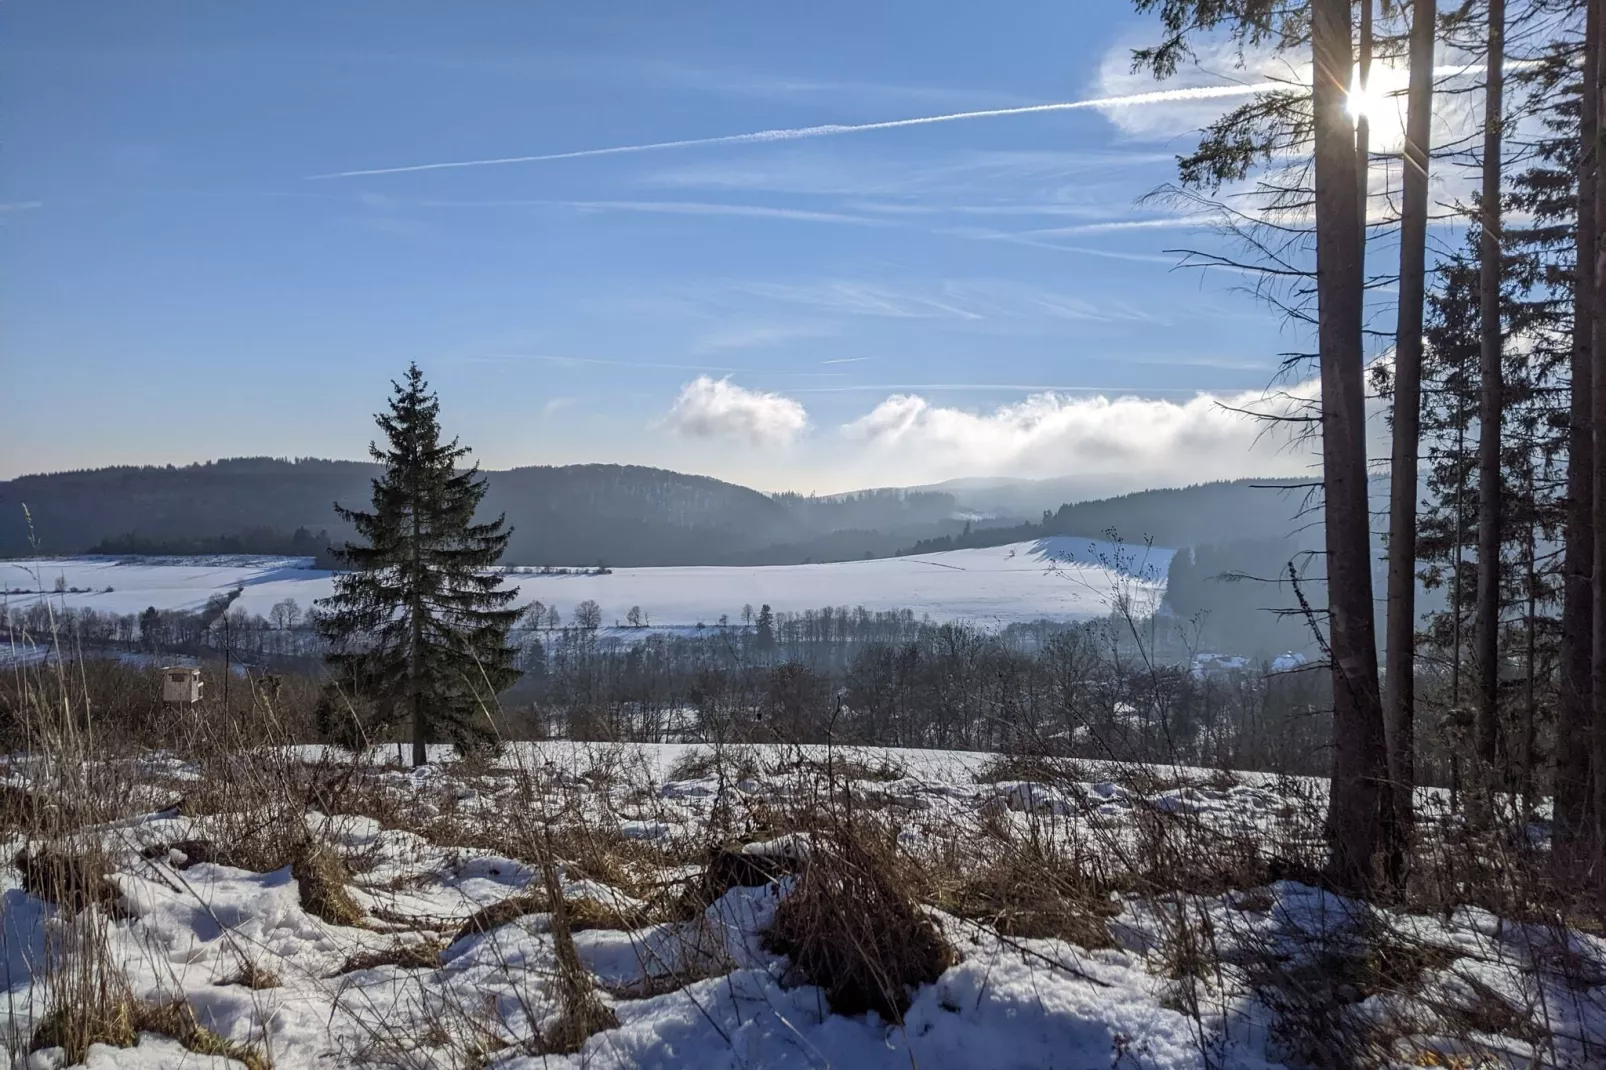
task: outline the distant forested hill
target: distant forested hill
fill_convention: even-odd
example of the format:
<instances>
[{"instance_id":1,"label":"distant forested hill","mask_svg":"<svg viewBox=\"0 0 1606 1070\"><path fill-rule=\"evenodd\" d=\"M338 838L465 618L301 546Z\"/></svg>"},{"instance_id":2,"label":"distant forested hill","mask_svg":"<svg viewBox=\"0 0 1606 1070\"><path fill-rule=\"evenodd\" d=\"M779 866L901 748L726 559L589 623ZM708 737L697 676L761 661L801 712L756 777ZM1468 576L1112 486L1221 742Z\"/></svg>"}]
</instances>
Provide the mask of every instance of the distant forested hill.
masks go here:
<instances>
[{"instance_id":1,"label":"distant forested hill","mask_svg":"<svg viewBox=\"0 0 1606 1070\"><path fill-rule=\"evenodd\" d=\"M1051 535L1064 535L1103 540L1112 531L1131 546L1150 538L1156 546L1173 548L1262 537L1282 538L1312 525L1316 517L1300 517L1308 505L1302 480L1248 479L1142 491L1108 498L1064 504L1037 521L1005 526L975 526L961 534L916 542L902 550L906 553L923 553L949 549L992 546ZM963 505L963 491L955 493Z\"/></svg>"},{"instance_id":2,"label":"distant forested hill","mask_svg":"<svg viewBox=\"0 0 1606 1070\"><path fill-rule=\"evenodd\" d=\"M509 563L583 566L779 564L837 560L994 545L1060 534L1101 540L1111 528L1133 545L1150 535L1158 545L1175 548L1290 535L1304 492L1257 489L1248 481L1144 492L1063 506L1034 524L978 517L962 491L878 490L823 497L763 493L718 480L646 467L596 464L489 471L484 514L505 513L513 531L506 559ZM365 507L377 466L363 462L243 458L177 467L122 467L24 477L0 484L0 556L31 553L27 505L40 550L50 554L228 552L274 554L303 550L312 532L340 544L353 533L334 514L333 503Z\"/></svg>"},{"instance_id":3,"label":"distant forested hill","mask_svg":"<svg viewBox=\"0 0 1606 1070\"><path fill-rule=\"evenodd\" d=\"M505 513L513 531L506 558L512 562L564 565L651 565L721 563L736 554L796 537L792 517L784 506L760 492L718 480L641 466L576 465L559 467L530 467L487 473L490 487L482 509L488 514Z\"/></svg>"},{"instance_id":4,"label":"distant forested hill","mask_svg":"<svg viewBox=\"0 0 1606 1070\"><path fill-rule=\"evenodd\" d=\"M246 458L177 467L124 467L23 477L0 483L0 555L15 556L31 552L31 536L44 553L81 553L101 546L112 550L211 543L221 538L237 537L243 552L280 552L277 532L326 531L339 542L352 534L334 513L333 502L366 507L377 466L359 462ZM483 508L490 516L504 511L514 529L508 561L565 565L706 563L798 539L795 521L787 507L759 492L717 480L637 466L581 465L561 467L532 467L486 473L490 486ZM257 535L275 545L245 545ZM25 504L32 519L31 531L22 511Z\"/></svg>"},{"instance_id":5,"label":"distant forested hill","mask_svg":"<svg viewBox=\"0 0 1606 1070\"><path fill-rule=\"evenodd\" d=\"M133 541L156 543L212 539L255 531L327 530L338 539L350 533L339 524L331 503L365 500L376 465L344 461L241 458L178 467L128 466L27 476L0 483L0 554L14 556L30 552L30 533L41 551L54 554L86 552L100 544ZM32 519L32 533L22 513L25 505Z\"/></svg>"}]
</instances>

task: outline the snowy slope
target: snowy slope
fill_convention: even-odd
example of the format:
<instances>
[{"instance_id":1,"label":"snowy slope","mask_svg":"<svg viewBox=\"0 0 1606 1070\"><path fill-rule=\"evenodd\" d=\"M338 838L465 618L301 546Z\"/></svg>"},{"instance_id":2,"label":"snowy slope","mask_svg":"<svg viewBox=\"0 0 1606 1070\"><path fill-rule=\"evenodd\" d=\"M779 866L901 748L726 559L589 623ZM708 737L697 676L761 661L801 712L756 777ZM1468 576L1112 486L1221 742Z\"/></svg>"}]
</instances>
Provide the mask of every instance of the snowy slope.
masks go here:
<instances>
[{"instance_id":1,"label":"snowy slope","mask_svg":"<svg viewBox=\"0 0 1606 1070\"><path fill-rule=\"evenodd\" d=\"M937 620L967 620L990 625L1041 619L1075 620L1104 615L1117 591L1130 591L1141 604L1158 603L1172 550L1125 551L1135 559L1116 569L1116 548L1082 539L1062 537L1001 546L886 559L790 566L619 568L606 575L542 575L522 571L513 576L523 602L537 599L568 616L580 601L596 600L605 623L622 620L631 606L640 606L655 627L681 627L714 622L723 614L737 620L744 605L770 605L777 611L799 611L827 606L862 606L871 610L909 609ZM329 573L308 568L308 559L223 557L197 560L88 558L0 562L0 589L51 590L60 577L68 588L87 588L91 593L48 596L70 606L89 606L104 612L133 613L146 609L195 609L213 594L245 586L239 604L246 612L266 614L274 603L288 597L304 608L333 589ZM39 595L11 595L12 604L35 600Z\"/></svg>"},{"instance_id":2,"label":"snowy slope","mask_svg":"<svg viewBox=\"0 0 1606 1070\"><path fill-rule=\"evenodd\" d=\"M1268 962L1297 986L1353 960L1355 933L1411 958L1420 970L1344 1007L1345 1021L1375 1025L1380 1066L1598 1067L1606 1036L1606 941L1587 933L1500 919L1475 906L1428 912L1379 911L1289 879L1233 890L1099 892L1109 917L1104 939L1000 933L989 919L923 907L956 956L933 980L911 989L904 1023L832 1012L825 994L765 939L781 903L797 889L793 878L725 890L703 910L655 909L638 894L700 882L715 821L742 828L820 795L822 770L788 747L727 749L724 773L681 766L687 747L518 744L490 768L457 766L435 747L422 769L360 767L359 812L304 813L305 831L350 864L348 891L365 917L355 926L310 914L291 866L260 872L190 856L259 823L274 777L245 777L224 812L188 814L174 808L84 827L68 844L98 843L119 910L90 907L76 930L103 933L105 955L133 998L155 1005L180 997L217 1037L264 1051L278 1070L652 1068L944 1070L1272 1070L1285 1054L1279 1037L1304 1037L1301 1006L1268 1002ZM835 749L837 759L899 765L900 780L852 780L852 795L896 832L899 857L928 871L977 865L996 844L1032 845L1060 859L1098 856L1118 874L1156 814L1172 814L1204 844L1246 843L1268 854L1318 830L1325 784L1299 779L1085 763L1040 782L992 779L979 753ZM563 1007L549 913L529 904L475 928L463 922L542 883L526 850L532 812L567 836L562 845L615 844L606 868L560 852L554 874L567 900L612 904L624 917L573 933L580 970L618 1022L595 1033L572 1057L539 1052ZM0 833L0 1043L24 1048L52 1005L50 941L73 931L72 914L32 895L15 860L24 835ZM91 1047L83 1070L240 1069L244 1064L205 1057L149 1033L134 1048ZM145 755L126 770L151 801L194 789L206 773L171 755ZM1180 908L1209 935L1198 976L1176 970ZM826 832L746 843L743 855L833 850ZM0 757L0 784L26 787L42 765ZM13 1064L31 1070L63 1070L64 1052L47 1048ZM1436 827L1447 812L1420 794L1423 827Z\"/></svg>"}]
</instances>

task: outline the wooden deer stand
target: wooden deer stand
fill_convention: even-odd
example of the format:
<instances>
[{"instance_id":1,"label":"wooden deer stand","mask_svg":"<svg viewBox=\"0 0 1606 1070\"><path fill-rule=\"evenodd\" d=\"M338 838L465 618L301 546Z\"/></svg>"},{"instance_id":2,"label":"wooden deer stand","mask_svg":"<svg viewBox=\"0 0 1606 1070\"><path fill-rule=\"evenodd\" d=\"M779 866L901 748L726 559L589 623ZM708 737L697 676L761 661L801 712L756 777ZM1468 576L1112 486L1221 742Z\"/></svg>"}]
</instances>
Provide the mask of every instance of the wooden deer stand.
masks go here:
<instances>
[{"instance_id":1,"label":"wooden deer stand","mask_svg":"<svg viewBox=\"0 0 1606 1070\"><path fill-rule=\"evenodd\" d=\"M201 701L203 685L199 668L183 666L163 667L162 699L164 704L178 706L193 706Z\"/></svg>"}]
</instances>

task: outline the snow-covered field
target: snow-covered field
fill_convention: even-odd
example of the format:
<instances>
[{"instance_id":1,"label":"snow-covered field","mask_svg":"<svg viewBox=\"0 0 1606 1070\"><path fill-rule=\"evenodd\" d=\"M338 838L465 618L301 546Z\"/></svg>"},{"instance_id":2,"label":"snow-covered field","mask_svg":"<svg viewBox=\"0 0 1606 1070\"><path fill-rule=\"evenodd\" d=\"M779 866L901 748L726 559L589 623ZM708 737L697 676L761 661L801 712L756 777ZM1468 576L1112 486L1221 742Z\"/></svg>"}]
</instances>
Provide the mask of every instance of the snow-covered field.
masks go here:
<instances>
[{"instance_id":1,"label":"snow-covered field","mask_svg":"<svg viewBox=\"0 0 1606 1070\"><path fill-rule=\"evenodd\" d=\"M817 835L777 833L777 814L802 813L821 790L818 749L733 751L719 776L686 747L521 744L489 771L436 762L419 770L374 769L324 790L343 803L339 817L308 810L292 822L345 859L359 916L340 924L313 916L291 866L259 872L203 859L262 824L240 799L209 809L197 768L157 755L125 765L148 799L179 789L188 805L85 829L76 841L105 846L117 908L104 921L109 956L137 1000L184 999L200 1023L227 1042L252 1046L280 1070L387 1066L530 1070L567 1067L866 1068L941 1070L1272 1067L1293 1060L1284 1044L1304 1026L1261 999L1256 961L1316 985L1354 959L1342 949L1360 906L1295 881L1178 896L1107 892L1107 939L1010 935L971 915L924 907L958 959L911 993L902 1025L871 1014L839 1015L766 936L798 877L721 888L704 909L663 911L679 881L704 880L697 858L727 821L745 857L809 861L834 848ZM1189 816L1206 828L1286 845L1321 804L1309 781L1094 768L1053 784L990 777L985 755L882 751L834 754L876 774L852 781L854 800L913 862L939 872L956 847L971 866L991 852L1094 849L1112 873L1140 841L1146 824ZM1606 1037L1606 942L1460 908L1441 916L1373 913L1365 932L1420 964L1411 995L1366 991L1364 968L1345 992L1345 1013L1380 1026L1380 1043L1406 1066L1599 1066ZM576 1056L540 1051L564 1006L549 909L512 905L542 886L530 836L580 826L592 838L555 838L562 892L572 906L611 918L573 934L582 967L617 1024L592 1034ZM0 868L0 943L6 954L0 1028L23 1046L50 1004L46 950L62 931L64 911L29 894L16 867ZM236 1070L243 1064L195 1054L151 1032L133 1048L92 1047L83 1065L92 1070L181 1066ZM1201 971L1180 964L1178 941L1205 932L1211 959ZM26 788L34 771L19 763L3 767L7 786ZM62 1053L43 1049L19 1066L59 1068ZM469 919L498 903L513 906L494 918ZM15 836L2 844L7 860L25 843ZM613 852L609 859L585 855L587 842Z\"/></svg>"},{"instance_id":2,"label":"snow-covered field","mask_svg":"<svg viewBox=\"0 0 1606 1070\"><path fill-rule=\"evenodd\" d=\"M879 611L908 609L937 621L964 620L991 626L1039 619L1074 620L1104 615L1117 591L1128 592L1142 605L1157 604L1172 550L1124 550L1138 560L1123 563L1136 577L1113 567L1113 547L1064 536L997 547L874 560L791 566L617 568L607 575L542 575L521 570L509 579L519 587L521 603L538 600L567 616L583 600L597 601L605 624L623 620L631 607L639 606L654 627L683 627L715 623L723 614L736 621L745 605L769 605L778 612L845 606ZM329 573L310 569L308 559L220 557L198 561L182 559L80 558L0 562L0 590L53 590L57 584L90 592L47 596L66 604L122 614L158 609L198 609L210 596L244 586L238 605L249 613L266 615L273 603L291 597L304 609L333 590ZM39 595L11 595L11 603L34 601Z\"/></svg>"}]
</instances>

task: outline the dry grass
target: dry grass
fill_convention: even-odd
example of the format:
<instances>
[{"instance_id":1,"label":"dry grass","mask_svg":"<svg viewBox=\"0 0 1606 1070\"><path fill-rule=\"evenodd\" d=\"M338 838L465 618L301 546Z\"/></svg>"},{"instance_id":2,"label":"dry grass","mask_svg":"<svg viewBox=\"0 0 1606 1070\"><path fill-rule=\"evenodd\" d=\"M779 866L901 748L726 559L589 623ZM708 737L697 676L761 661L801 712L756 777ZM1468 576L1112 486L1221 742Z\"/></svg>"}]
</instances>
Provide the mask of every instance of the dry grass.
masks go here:
<instances>
[{"instance_id":1,"label":"dry grass","mask_svg":"<svg viewBox=\"0 0 1606 1070\"><path fill-rule=\"evenodd\" d=\"M756 778L765 773L753 751L747 748L735 748L718 750L698 748L686 751L667 769L667 779L671 781L705 779L719 776L732 781Z\"/></svg>"},{"instance_id":2,"label":"dry grass","mask_svg":"<svg viewBox=\"0 0 1606 1070\"><path fill-rule=\"evenodd\" d=\"M355 927L363 922L365 914L348 890L349 873L337 855L327 847L308 841L291 862L291 874L298 882L301 904L308 913L330 924Z\"/></svg>"},{"instance_id":3,"label":"dry grass","mask_svg":"<svg viewBox=\"0 0 1606 1070\"><path fill-rule=\"evenodd\" d=\"M337 976L352 972L388 966L406 970L435 969L441 965L441 954L446 946L435 940L401 941L397 940L386 948L354 953L346 959L337 972ZM459 932L458 938L465 934Z\"/></svg>"},{"instance_id":4,"label":"dry grass","mask_svg":"<svg viewBox=\"0 0 1606 1070\"><path fill-rule=\"evenodd\" d=\"M510 896L477 911L466 919L450 941L455 942L469 936L490 931L523 917L547 912L549 901L543 891Z\"/></svg>"},{"instance_id":5,"label":"dry grass","mask_svg":"<svg viewBox=\"0 0 1606 1070\"><path fill-rule=\"evenodd\" d=\"M281 987L282 981L278 975L253 961L248 961L236 972L217 982L222 985L238 985L254 990L265 990Z\"/></svg>"},{"instance_id":6,"label":"dry grass","mask_svg":"<svg viewBox=\"0 0 1606 1070\"><path fill-rule=\"evenodd\" d=\"M1317 1067L1391 1066L1402 1038L1414 1031L1415 1023L1391 1008L1387 998L1417 995L1424 974L1444 970L1459 956L1455 951L1406 939L1367 909L1347 923L1303 946L1252 948L1244 963L1256 997L1277 1015L1273 1029L1280 1045L1302 1063ZM1385 997L1384 1010L1360 1013L1359 1006L1375 997Z\"/></svg>"},{"instance_id":7,"label":"dry grass","mask_svg":"<svg viewBox=\"0 0 1606 1070\"><path fill-rule=\"evenodd\" d=\"M572 937L572 917L569 905L563 895L555 861L549 854L542 867L542 878L546 894L551 905L551 930L558 973L557 988L561 1010L557 1021L543 1031L540 1038L542 1050L547 1053L564 1054L577 1052L593 1034L619 1026L617 1015L602 1002L592 978L580 959Z\"/></svg>"},{"instance_id":8,"label":"dry grass","mask_svg":"<svg viewBox=\"0 0 1606 1070\"><path fill-rule=\"evenodd\" d=\"M1117 947L1108 927L1108 919L1121 912L1121 904L1099 889L1074 862L1033 842L1000 853L973 869L959 872L959 878L936 892L937 905L957 916L984 922L1003 935L1018 938L1056 938L1090 949Z\"/></svg>"},{"instance_id":9,"label":"dry grass","mask_svg":"<svg viewBox=\"0 0 1606 1070\"><path fill-rule=\"evenodd\" d=\"M803 859L790 855L745 853L740 848L724 847L713 850L706 864L700 883L706 903L711 903L734 887L760 887L801 871Z\"/></svg>"},{"instance_id":10,"label":"dry grass","mask_svg":"<svg viewBox=\"0 0 1606 1070\"><path fill-rule=\"evenodd\" d=\"M822 988L832 1009L844 1014L859 1014L873 1010L889 1021L901 1022L912 988L934 982L958 957L909 892L912 881L881 838L844 825L835 830L828 848L815 851L793 890L778 907L766 941L773 950L790 958L793 978Z\"/></svg>"},{"instance_id":11,"label":"dry grass","mask_svg":"<svg viewBox=\"0 0 1606 1070\"><path fill-rule=\"evenodd\" d=\"M642 927L656 920L649 912L603 902L593 897L581 896L564 899L569 930L574 932L598 929L626 931ZM466 919L453 937L453 942L468 936L489 931L529 915L557 914L553 901L543 889L508 897L479 910Z\"/></svg>"},{"instance_id":12,"label":"dry grass","mask_svg":"<svg viewBox=\"0 0 1606 1070\"><path fill-rule=\"evenodd\" d=\"M120 893L108 878L109 869L106 860L95 852L47 846L38 850L23 850L15 856L14 863L21 875L24 890L39 899L53 903L74 914L82 911L92 904L98 904L112 913L117 913Z\"/></svg>"},{"instance_id":13,"label":"dry grass","mask_svg":"<svg viewBox=\"0 0 1606 1070\"><path fill-rule=\"evenodd\" d=\"M231 1059L244 1064L248 1070L271 1070L271 1063L259 1047L228 1041L199 1024L192 1009L181 1000L162 1003L147 1003L124 999L104 1008L63 1008L47 1016L37 1027L30 1045L33 1051L59 1047L65 1050L68 1064L81 1062L92 1045L101 1044L121 1048L135 1047L140 1033L154 1033L171 1037L196 1054Z\"/></svg>"},{"instance_id":14,"label":"dry grass","mask_svg":"<svg viewBox=\"0 0 1606 1070\"><path fill-rule=\"evenodd\" d=\"M1010 781L1027 781L1047 783L1057 783L1075 779L1075 765L1070 759L1027 753L1002 753L989 756L973 775L973 779L979 784L991 784Z\"/></svg>"},{"instance_id":15,"label":"dry grass","mask_svg":"<svg viewBox=\"0 0 1606 1070\"><path fill-rule=\"evenodd\" d=\"M888 782L904 779L908 774L907 768L886 756L877 756L874 760L849 752L834 752L824 760L804 757L787 762L779 763L771 769L771 773L803 773L819 777L832 777L842 780Z\"/></svg>"}]
</instances>

